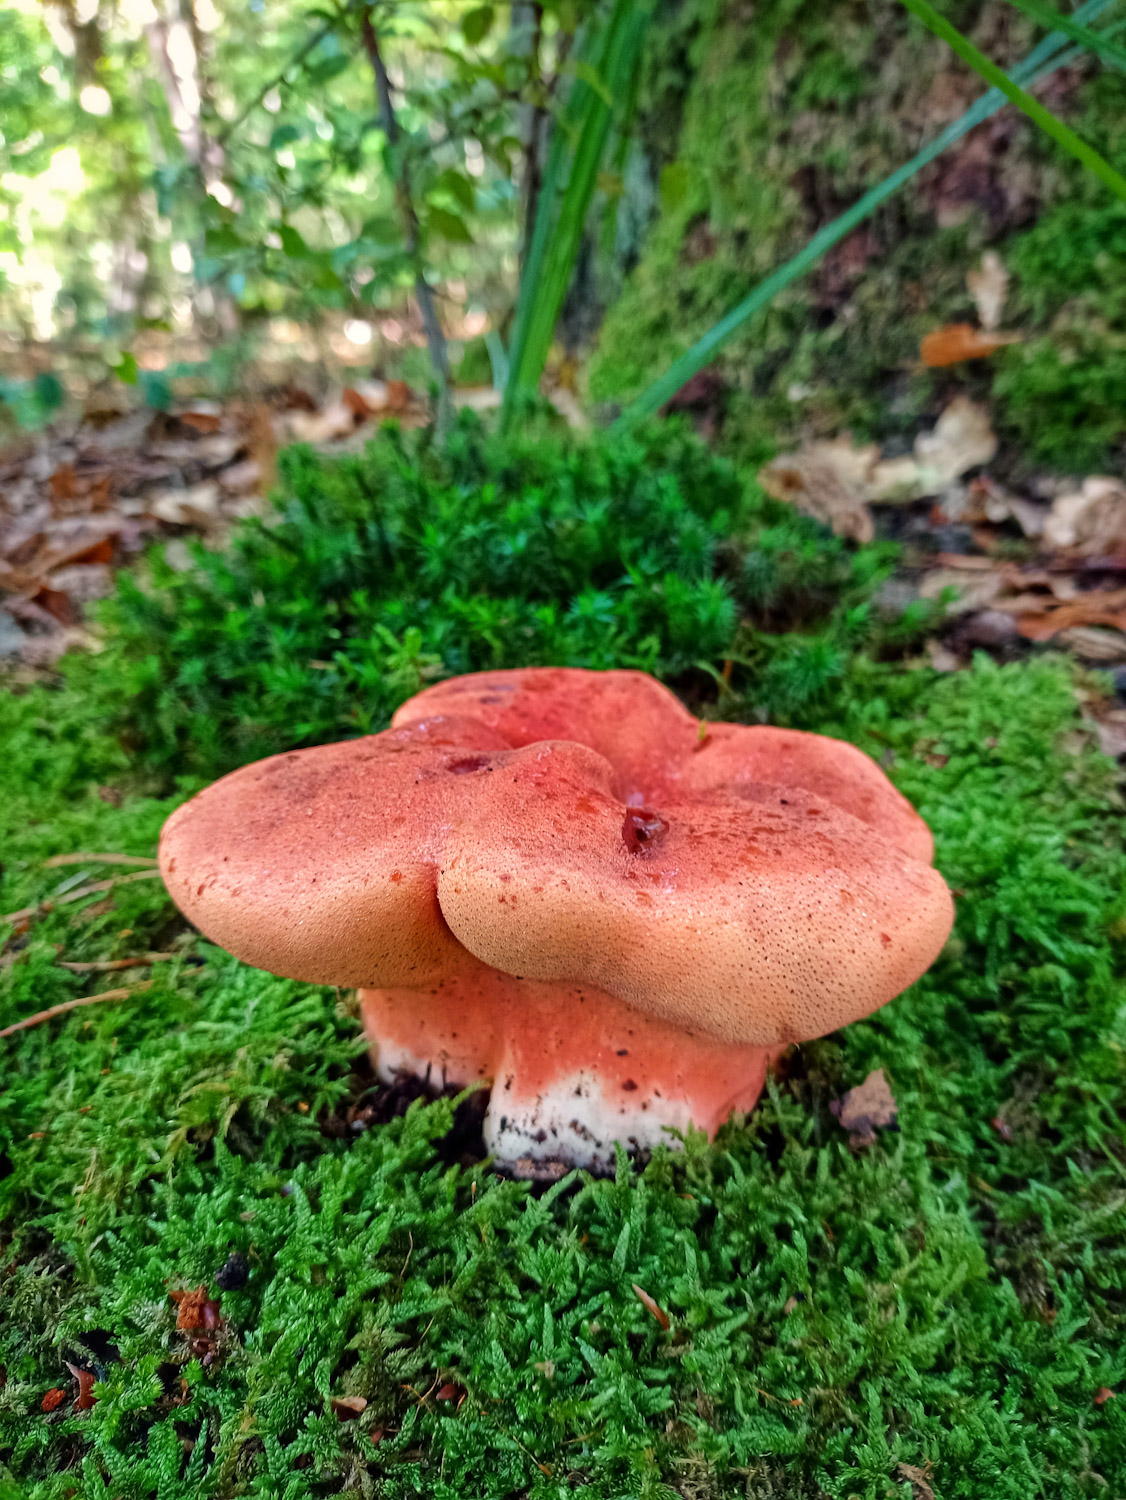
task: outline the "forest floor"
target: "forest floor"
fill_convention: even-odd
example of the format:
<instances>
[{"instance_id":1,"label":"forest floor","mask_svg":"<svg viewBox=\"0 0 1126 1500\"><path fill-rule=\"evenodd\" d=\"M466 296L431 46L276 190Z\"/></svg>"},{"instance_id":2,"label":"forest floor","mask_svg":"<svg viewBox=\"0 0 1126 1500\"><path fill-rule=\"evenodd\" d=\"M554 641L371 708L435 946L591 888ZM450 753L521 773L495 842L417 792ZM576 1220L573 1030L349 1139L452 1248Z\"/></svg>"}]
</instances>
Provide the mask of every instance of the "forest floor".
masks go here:
<instances>
[{"instance_id":1,"label":"forest floor","mask_svg":"<svg viewBox=\"0 0 1126 1500\"><path fill-rule=\"evenodd\" d=\"M870 751L929 822L959 910L956 933L930 974L873 1018L793 1053L749 1117L598 1181L576 1172L546 1191L497 1176L482 1155L474 1099L422 1101L374 1085L351 996L271 977L236 962L188 929L154 876L154 845L163 819L216 765L226 701L276 704L261 734L291 732L329 673L302 636L294 661L317 657L292 682L281 656L301 620L269 616L267 688L234 682L257 636L223 659L220 640L255 614L251 581L236 600L234 573L278 566L251 547L208 571L153 573L169 617L136 616L130 652L113 645L134 602L108 616L109 646L56 674L53 625L12 610L19 636L54 643L15 667L0 701L0 1037L5 1073L0 1119L0 1497L225 1495L839 1497L981 1500L1126 1495L1126 861L1121 832L1122 705L1093 663L1114 667L1124 601L1112 596L1125 567L1074 485L1052 496L1006 497L981 474L895 509L900 571L869 572L884 609L929 606L923 638L892 660L885 640L862 639L840 541L768 504L733 585L740 612L764 596L760 562L800 552L802 578L829 576L851 645L797 717ZM581 586L556 625L533 598L537 650L630 661L664 630L656 671L681 684L692 667L638 591L592 606ZM458 671L457 599L478 597L467 555L494 513L456 483L434 502L450 532L445 634L412 645L411 670L427 672L431 645ZM123 512L89 498L100 478L80 445L28 495L86 521ZM830 1106L879 1068L897 1105L870 1139L849 1136ZM20 599L68 632L87 628L51 610L58 568L111 567L125 526L99 555L25 569ZM724 566L727 515L713 498L667 521L686 578L705 518ZM536 516L508 506L489 540L488 567L514 567ZM352 513L337 470L296 464L282 482ZM422 491L397 457L407 497L399 520L387 467L388 525L399 547ZM174 541L213 522L148 506L145 527ZM220 482L226 467L256 460L243 443L209 473L181 467L177 488ZM222 418L143 439L192 446L221 434ZM654 532L659 522L642 454L635 524ZM820 452L781 469L807 489L834 460ZM699 641L717 605L703 580L687 634ZM548 519L555 546L578 473L570 468ZM338 671L342 702L365 680L355 655ZM1071 540L1050 547L1025 528L1065 525ZM399 697L411 690L401 638L393 653ZM301 546L300 517L274 527L285 547ZM702 458L674 458L687 496ZM797 661L787 636L764 676ZM463 626L473 638L494 628L478 613ZM973 602L944 613L953 583ZM46 513L40 548L67 515ZM389 582L391 624L406 583ZM327 530L310 510L309 547ZM144 678L147 649L166 678ZM636 645L619 637L636 612Z\"/></svg>"}]
</instances>

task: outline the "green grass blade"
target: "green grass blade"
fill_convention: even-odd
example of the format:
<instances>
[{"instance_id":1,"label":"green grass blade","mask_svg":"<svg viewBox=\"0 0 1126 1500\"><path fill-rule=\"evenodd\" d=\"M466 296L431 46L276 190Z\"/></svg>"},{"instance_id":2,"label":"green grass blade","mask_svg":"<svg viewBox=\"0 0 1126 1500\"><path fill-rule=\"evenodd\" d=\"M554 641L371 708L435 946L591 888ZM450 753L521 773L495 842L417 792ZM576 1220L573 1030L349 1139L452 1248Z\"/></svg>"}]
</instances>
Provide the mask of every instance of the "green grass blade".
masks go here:
<instances>
[{"instance_id":1,"label":"green grass blade","mask_svg":"<svg viewBox=\"0 0 1126 1500\"><path fill-rule=\"evenodd\" d=\"M1010 78L925 0L902 0L902 4L968 64L1060 145L1084 165L1118 196L1126 202L1126 178L1080 136Z\"/></svg>"},{"instance_id":2,"label":"green grass blade","mask_svg":"<svg viewBox=\"0 0 1126 1500\"><path fill-rule=\"evenodd\" d=\"M535 390L544 367L573 269L615 112L614 101L624 102L630 97L649 9L626 0L618 0L595 46L596 61L580 57L576 80L552 139L532 235L521 280L505 401L507 411L518 396Z\"/></svg>"},{"instance_id":3,"label":"green grass blade","mask_svg":"<svg viewBox=\"0 0 1126 1500\"><path fill-rule=\"evenodd\" d=\"M1013 4L1032 19L1070 38L1098 56L1101 60L1121 69L1126 69L1126 47L1113 40L1108 34L1095 31L1070 16L1063 14L1051 5L1039 0L1012 0Z\"/></svg>"},{"instance_id":4,"label":"green grass blade","mask_svg":"<svg viewBox=\"0 0 1126 1500\"><path fill-rule=\"evenodd\" d=\"M1002 89L991 88L915 156L866 193L844 213L818 231L801 251L752 289L747 296L685 352L666 373L645 390L625 410L618 422L625 423L660 410L694 374L706 366L726 341L782 291L809 271L828 251L918 173L959 140L1002 108L1008 100ZM1080 47L1064 50L1066 38L1056 32L1042 40L1012 72L1019 83L1035 83L1083 55ZM1090 21L1106 11L1115 0L1089 0L1075 14L1076 20Z\"/></svg>"}]
</instances>

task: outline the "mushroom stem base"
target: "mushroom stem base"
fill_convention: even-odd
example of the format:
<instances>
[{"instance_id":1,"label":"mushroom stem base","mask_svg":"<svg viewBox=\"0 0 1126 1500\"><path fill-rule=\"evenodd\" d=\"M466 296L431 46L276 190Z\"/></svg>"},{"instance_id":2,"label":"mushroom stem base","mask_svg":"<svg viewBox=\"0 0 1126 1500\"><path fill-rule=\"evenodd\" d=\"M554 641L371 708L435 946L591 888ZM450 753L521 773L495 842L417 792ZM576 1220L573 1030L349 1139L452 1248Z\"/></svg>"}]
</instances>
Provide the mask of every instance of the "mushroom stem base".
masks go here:
<instances>
[{"instance_id":1,"label":"mushroom stem base","mask_svg":"<svg viewBox=\"0 0 1126 1500\"><path fill-rule=\"evenodd\" d=\"M759 1097L770 1064L785 1047L734 1046L647 1016L604 992L589 987L518 979L472 960L463 973L424 989L360 990L361 1008L379 1076L387 1082L406 1073L439 1086L464 1086L479 1080L493 1089L484 1124L485 1142L499 1165L519 1176L549 1178L576 1166L602 1171L614 1169L615 1141L631 1151L647 1151L659 1143L676 1144L669 1132L693 1125L712 1136L734 1110L748 1111Z\"/></svg>"}]
</instances>

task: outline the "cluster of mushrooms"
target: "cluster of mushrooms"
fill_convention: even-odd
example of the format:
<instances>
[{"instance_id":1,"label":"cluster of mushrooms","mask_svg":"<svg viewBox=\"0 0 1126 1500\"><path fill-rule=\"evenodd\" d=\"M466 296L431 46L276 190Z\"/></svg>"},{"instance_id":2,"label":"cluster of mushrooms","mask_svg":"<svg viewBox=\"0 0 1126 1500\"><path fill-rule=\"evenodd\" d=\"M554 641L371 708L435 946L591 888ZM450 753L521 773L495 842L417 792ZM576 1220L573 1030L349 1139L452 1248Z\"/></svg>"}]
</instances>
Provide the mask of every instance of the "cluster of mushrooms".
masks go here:
<instances>
[{"instance_id":1,"label":"cluster of mushrooms","mask_svg":"<svg viewBox=\"0 0 1126 1500\"><path fill-rule=\"evenodd\" d=\"M952 898L933 861L929 829L871 759L843 741L783 729L697 721L657 680L639 672L530 669L453 678L412 697L383 734L272 757L230 774L181 807L166 823L159 850L164 881L181 910L210 939L252 965L299 980L357 988L380 1078L414 1075L437 1086L491 1084L484 1138L498 1165L523 1176L549 1176L568 1166L612 1166L615 1142L643 1151L691 1123L709 1133L756 1102L770 1064L789 1044L827 1033L882 1006L917 979L937 957L952 927Z\"/></svg>"}]
</instances>

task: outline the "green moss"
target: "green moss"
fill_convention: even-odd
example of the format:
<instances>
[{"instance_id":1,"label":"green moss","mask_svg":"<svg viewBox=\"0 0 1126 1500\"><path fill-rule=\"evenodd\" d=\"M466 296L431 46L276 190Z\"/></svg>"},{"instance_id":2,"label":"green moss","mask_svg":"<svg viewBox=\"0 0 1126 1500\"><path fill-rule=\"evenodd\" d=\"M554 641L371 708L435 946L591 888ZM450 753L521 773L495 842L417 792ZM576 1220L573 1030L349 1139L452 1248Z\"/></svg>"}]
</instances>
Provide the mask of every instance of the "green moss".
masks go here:
<instances>
[{"instance_id":1,"label":"green moss","mask_svg":"<svg viewBox=\"0 0 1126 1500\"><path fill-rule=\"evenodd\" d=\"M178 956L152 970L153 988L3 1040L1 1225L9 1238L0 1272L0 1462L28 1497L361 1496L583 1496L907 1495L902 1464L926 1470L943 1500L1110 1494L1126 1474L1126 1425L1121 1398L1094 1405L1098 1388L1124 1386L1126 1006L1120 936L1126 874L1113 770L1081 732L1069 672L1059 661L952 675L894 674L854 659L822 724L880 756L935 828L939 863L959 895L958 935L928 977L874 1018L807 1048L748 1121L599 1183L576 1175L544 1195L457 1160L448 1101L344 1139L327 1127L364 1084L357 1021L339 996L250 971L184 931L157 882L118 887L115 910L87 917L78 902L43 915L0 976L0 1024L92 987L56 961L116 956L158 943ZM147 853L169 802L107 803L83 778L122 771L120 752L87 729L78 759L72 745L82 708L66 691L0 699L4 910L51 894L66 871L43 869L44 855L80 847ZM851 1150L827 1103L874 1067L886 1068L899 1102L899 1129L866 1151ZM170 1290L202 1284L221 1298L222 1328L201 1342L178 1329ZM49 1388L73 1390L65 1360L96 1372L97 1406L40 1411ZM215 1276L234 1251L246 1257L246 1285L220 1293ZM367 1399L362 1419L345 1422L330 1403L343 1394ZM665 1333L633 1294L636 1282L670 1314Z\"/></svg>"},{"instance_id":2,"label":"green moss","mask_svg":"<svg viewBox=\"0 0 1126 1500\"><path fill-rule=\"evenodd\" d=\"M640 668L683 680L690 692L731 654L741 618L770 633L793 628L839 638L846 611L862 605L888 570L895 549L882 545L854 553L788 507L769 501L731 465L674 426L584 439L535 424L525 437L504 441L464 413L447 451L439 454L428 435L384 430L363 455L329 463L307 450L291 450L283 460L278 515L238 527L225 554L196 548L193 569L175 573L156 552L140 581L126 574L103 613L106 658L68 667L131 749L153 768L211 775L274 750L382 729L399 703L435 677L521 664ZM801 694L764 704L776 716L806 709L817 695L809 683ZM794 557L810 572L801 590L793 587ZM753 581L742 565L755 557Z\"/></svg>"},{"instance_id":3,"label":"green moss","mask_svg":"<svg viewBox=\"0 0 1126 1500\"><path fill-rule=\"evenodd\" d=\"M1068 473L1088 473L1109 467L1121 468L1126 442L1126 329L1113 331L1100 319L1072 324L1060 317L1049 334L1007 351L993 386L1006 423L1028 456Z\"/></svg>"}]
</instances>

